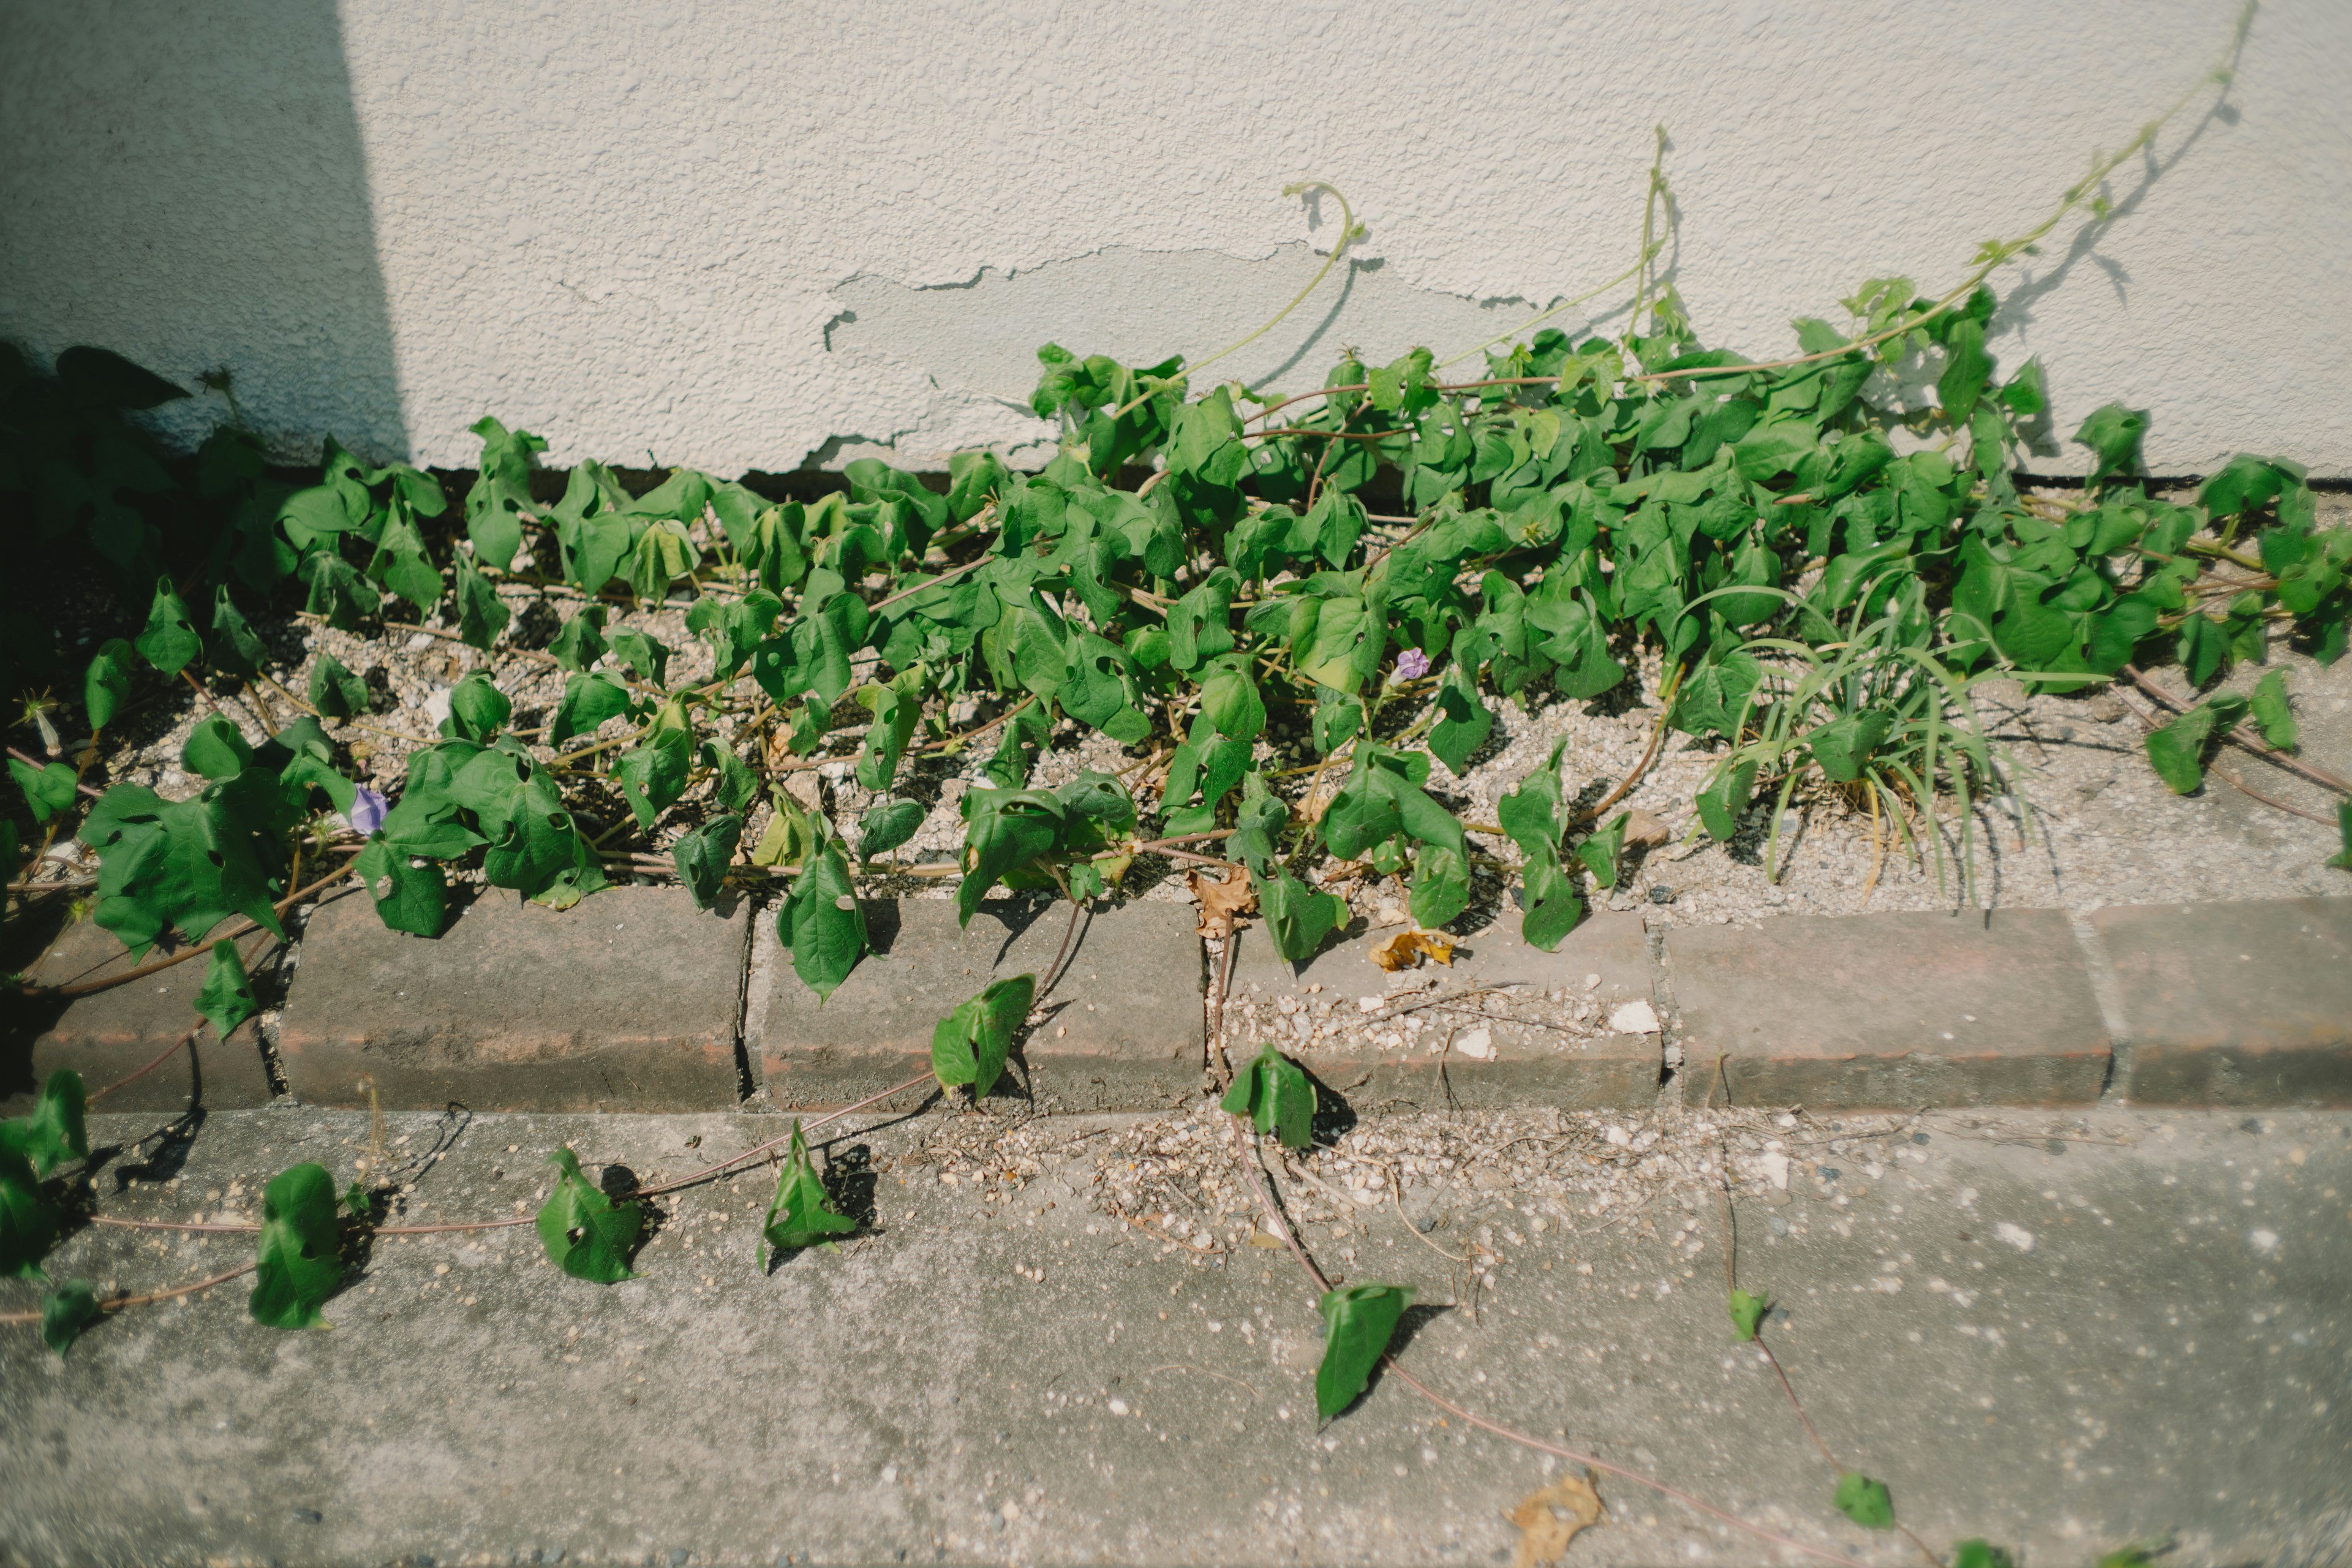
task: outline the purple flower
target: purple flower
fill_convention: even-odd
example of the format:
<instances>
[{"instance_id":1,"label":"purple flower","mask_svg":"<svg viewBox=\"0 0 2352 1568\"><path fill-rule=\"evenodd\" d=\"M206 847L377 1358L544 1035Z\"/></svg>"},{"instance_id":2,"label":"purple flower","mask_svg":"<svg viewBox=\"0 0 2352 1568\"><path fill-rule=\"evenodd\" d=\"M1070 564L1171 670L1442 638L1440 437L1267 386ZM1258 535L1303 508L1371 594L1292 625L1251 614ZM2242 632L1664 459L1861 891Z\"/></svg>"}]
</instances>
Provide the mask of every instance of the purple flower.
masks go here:
<instances>
[{"instance_id":1,"label":"purple flower","mask_svg":"<svg viewBox=\"0 0 2352 1568\"><path fill-rule=\"evenodd\" d=\"M344 816L349 826L364 837L372 834L381 827L386 816L387 803L384 795L365 786L356 786L352 805Z\"/></svg>"},{"instance_id":2,"label":"purple flower","mask_svg":"<svg viewBox=\"0 0 2352 1568\"><path fill-rule=\"evenodd\" d=\"M1426 654L1418 649L1407 649L1400 655L1394 670L1398 679L1413 679L1427 676L1432 664Z\"/></svg>"}]
</instances>

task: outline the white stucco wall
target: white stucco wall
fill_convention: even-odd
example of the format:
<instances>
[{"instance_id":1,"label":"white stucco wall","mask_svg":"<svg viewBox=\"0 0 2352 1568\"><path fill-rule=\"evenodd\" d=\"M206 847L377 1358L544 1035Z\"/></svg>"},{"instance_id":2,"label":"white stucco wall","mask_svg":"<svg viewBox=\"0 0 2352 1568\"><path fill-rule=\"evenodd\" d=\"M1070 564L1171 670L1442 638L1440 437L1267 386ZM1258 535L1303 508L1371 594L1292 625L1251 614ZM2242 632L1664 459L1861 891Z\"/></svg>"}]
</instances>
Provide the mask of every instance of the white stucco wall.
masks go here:
<instances>
[{"instance_id":1,"label":"white stucco wall","mask_svg":"<svg viewBox=\"0 0 2352 1568\"><path fill-rule=\"evenodd\" d=\"M935 467L958 445L1034 443L1042 428L1022 410L1040 340L1138 359L1208 352L1255 324L1310 272L1337 217L1277 193L1309 175L1339 184L1371 231L1355 269L1226 369L1309 384L1346 342L1383 358L1419 340L1448 353L1622 268L1634 253L1653 123L1667 123L1682 221L1672 276L1711 342L1782 353L1792 315L1825 312L1863 277L1897 270L1940 289L1982 238L2031 225L2101 147L2117 145L2210 63L2234 19L2229 0L1975 0L1962 6L1773 0L1418 5L1310 0L1070 5L961 0L485 5L477 0L234 0L198 8L150 0L5 1L0 20L0 331L42 352L102 342L179 377L226 363L252 416L291 452L330 430L378 454L462 465L484 411L546 435L551 456L779 470L888 441L907 467ZM1999 354L2044 359L2060 434L2111 397L2156 411L2147 456L2158 473L2202 472L2242 447L2352 474L2352 6L2340 0L2273 0L2259 15L2223 110L2200 102L2112 188L2121 210L2095 231L2071 225L2003 282Z\"/></svg>"}]
</instances>

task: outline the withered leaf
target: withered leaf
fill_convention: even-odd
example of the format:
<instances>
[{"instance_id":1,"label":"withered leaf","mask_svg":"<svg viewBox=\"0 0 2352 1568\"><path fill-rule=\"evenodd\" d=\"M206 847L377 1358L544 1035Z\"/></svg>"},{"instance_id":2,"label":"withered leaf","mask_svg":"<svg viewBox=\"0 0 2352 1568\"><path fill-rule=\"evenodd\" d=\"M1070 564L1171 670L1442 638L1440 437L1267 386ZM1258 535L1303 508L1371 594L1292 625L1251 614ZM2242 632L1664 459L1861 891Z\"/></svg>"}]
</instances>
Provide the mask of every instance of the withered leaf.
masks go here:
<instances>
[{"instance_id":1,"label":"withered leaf","mask_svg":"<svg viewBox=\"0 0 2352 1568\"><path fill-rule=\"evenodd\" d=\"M1596 1524L1605 1510L1589 1479L1571 1473L1526 1497L1506 1518L1522 1531L1514 1556L1514 1568L1536 1568L1559 1561L1579 1531Z\"/></svg>"},{"instance_id":2,"label":"withered leaf","mask_svg":"<svg viewBox=\"0 0 2352 1568\"><path fill-rule=\"evenodd\" d=\"M1424 957L1450 967L1455 942L1443 932L1409 929L1398 932L1371 949L1371 957L1385 971L1392 972L1417 967Z\"/></svg>"}]
</instances>

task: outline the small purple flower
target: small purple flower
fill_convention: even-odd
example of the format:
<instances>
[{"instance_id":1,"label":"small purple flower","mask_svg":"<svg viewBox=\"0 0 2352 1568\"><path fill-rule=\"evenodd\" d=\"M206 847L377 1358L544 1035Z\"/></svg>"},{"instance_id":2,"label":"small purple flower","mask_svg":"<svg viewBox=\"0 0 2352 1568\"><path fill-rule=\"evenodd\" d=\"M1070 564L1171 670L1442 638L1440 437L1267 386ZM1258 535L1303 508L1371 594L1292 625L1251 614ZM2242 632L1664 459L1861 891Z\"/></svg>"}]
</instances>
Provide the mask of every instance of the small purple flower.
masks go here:
<instances>
[{"instance_id":1,"label":"small purple flower","mask_svg":"<svg viewBox=\"0 0 2352 1568\"><path fill-rule=\"evenodd\" d=\"M1413 679L1427 676L1432 664L1426 654L1418 649L1407 649L1400 655L1394 670L1398 679Z\"/></svg>"},{"instance_id":2,"label":"small purple flower","mask_svg":"<svg viewBox=\"0 0 2352 1568\"><path fill-rule=\"evenodd\" d=\"M356 786L352 805L344 816L350 826L363 837L373 834L381 827L386 816L387 803L384 795L365 786Z\"/></svg>"}]
</instances>

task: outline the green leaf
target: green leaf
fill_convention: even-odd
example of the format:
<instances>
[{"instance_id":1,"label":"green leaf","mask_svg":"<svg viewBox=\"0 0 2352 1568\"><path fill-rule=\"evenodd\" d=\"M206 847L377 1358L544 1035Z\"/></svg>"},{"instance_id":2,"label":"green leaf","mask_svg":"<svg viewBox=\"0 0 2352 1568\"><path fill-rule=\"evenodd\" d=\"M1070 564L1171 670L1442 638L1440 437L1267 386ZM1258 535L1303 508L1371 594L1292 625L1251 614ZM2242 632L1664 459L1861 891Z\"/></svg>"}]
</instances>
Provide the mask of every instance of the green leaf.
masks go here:
<instances>
[{"instance_id":1,"label":"green leaf","mask_svg":"<svg viewBox=\"0 0 2352 1568\"><path fill-rule=\"evenodd\" d=\"M1729 1291L1728 1310L1734 1327L1736 1342L1745 1342L1754 1341L1769 1304L1764 1298L1736 1288Z\"/></svg>"},{"instance_id":2,"label":"green leaf","mask_svg":"<svg viewBox=\"0 0 2352 1568\"><path fill-rule=\"evenodd\" d=\"M136 649L166 679L174 677L202 655L202 643L187 609L168 576L158 579L147 622L135 642Z\"/></svg>"},{"instance_id":3,"label":"green leaf","mask_svg":"<svg viewBox=\"0 0 2352 1568\"><path fill-rule=\"evenodd\" d=\"M1892 1530L1895 1526L1895 1512L1889 1490L1883 1482L1866 1478L1857 1472L1847 1472L1842 1475L1832 1498L1833 1506L1855 1523L1873 1530Z\"/></svg>"},{"instance_id":4,"label":"green leaf","mask_svg":"<svg viewBox=\"0 0 2352 1568\"><path fill-rule=\"evenodd\" d=\"M1244 742L1255 740L1264 728L1266 718L1266 708L1248 673L1246 658L1221 661L1202 679L1202 710L1221 735Z\"/></svg>"},{"instance_id":5,"label":"green leaf","mask_svg":"<svg viewBox=\"0 0 2352 1568\"><path fill-rule=\"evenodd\" d=\"M467 674L450 689L449 715L439 729L442 735L486 745L497 735L511 714L511 700L481 671Z\"/></svg>"},{"instance_id":6,"label":"green leaf","mask_svg":"<svg viewBox=\"0 0 2352 1568\"><path fill-rule=\"evenodd\" d=\"M1946 339L1947 363L1937 382L1938 401L1944 416L1956 428L1965 425L1971 416L1993 370L1993 359L1984 352L1984 326L1971 318L1955 322Z\"/></svg>"},{"instance_id":7,"label":"green leaf","mask_svg":"<svg viewBox=\"0 0 2352 1568\"><path fill-rule=\"evenodd\" d=\"M2337 820L2343 846L2342 851L2326 861L2326 865L2335 868L2352 870L2352 798L2339 802L2337 808Z\"/></svg>"},{"instance_id":8,"label":"green leaf","mask_svg":"<svg viewBox=\"0 0 2352 1568\"><path fill-rule=\"evenodd\" d=\"M31 1113L0 1123L0 1151L25 1159L38 1176L45 1177L68 1158L87 1158L88 1151L84 1085L79 1072L62 1068L49 1075Z\"/></svg>"},{"instance_id":9,"label":"green leaf","mask_svg":"<svg viewBox=\"0 0 2352 1568\"><path fill-rule=\"evenodd\" d=\"M1343 1412L1361 1393L1415 1292L1411 1288L1375 1283L1357 1283L1326 1293L1318 1303L1327 1324L1327 1342L1315 1379L1318 1415L1326 1421Z\"/></svg>"},{"instance_id":10,"label":"green leaf","mask_svg":"<svg viewBox=\"0 0 2352 1568\"><path fill-rule=\"evenodd\" d=\"M1431 930L1441 928L1459 916L1468 907L1471 891L1469 867L1464 848L1458 844L1423 842L1416 849L1408 907L1417 925Z\"/></svg>"},{"instance_id":11,"label":"green leaf","mask_svg":"<svg viewBox=\"0 0 2352 1568\"><path fill-rule=\"evenodd\" d=\"M610 639L612 652L639 679L657 688L666 687L667 666L673 650L656 639L642 632L631 630L615 633Z\"/></svg>"},{"instance_id":12,"label":"green leaf","mask_svg":"<svg viewBox=\"0 0 2352 1568\"><path fill-rule=\"evenodd\" d=\"M588 1183L572 1149L562 1146L547 1161L560 1169L556 1184L536 1216L536 1227L547 1257L571 1277L598 1283L614 1283L635 1277L627 1262L642 1234L642 1205L635 1198L616 1205L604 1192Z\"/></svg>"},{"instance_id":13,"label":"green leaf","mask_svg":"<svg viewBox=\"0 0 2352 1568\"><path fill-rule=\"evenodd\" d=\"M1032 699L1013 713L1001 727L999 743L982 771L999 788L1017 790L1025 784L1045 746L1050 739L1051 726L1043 705Z\"/></svg>"},{"instance_id":14,"label":"green leaf","mask_svg":"<svg viewBox=\"0 0 2352 1568\"><path fill-rule=\"evenodd\" d=\"M1274 1132L1287 1147L1303 1148L1310 1144L1317 1094L1304 1070L1267 1043L1234 1081L1220 1106L1229 1113L1250 1118L1257 1133Z\"/></svg>"},{"instance_id":15,"label":"green leaf","mask_svg":"<svg viewBox=\"0 0 2352 1568\"><path fill-rule=\"evenodd\" d=\"M405 501L396 501L388 511L367 570L369 577L412 605L422 616L437 604L444 590L440 572L430 561L423 538L409 517Z\"/></svg>"},{"instance_id":16,"label":"green leaf","mask_svg":"<svg viewBox=\"0 0 2352 1568\"><path fill-rule=\"evenodd\" d=\"M1622 855L1624 836L1630 821L1630 813L1621 813L1608 824L1587 837L1577 846L1577 855L1591 871L1597 885L1603 889L1614 889L1617 879L1617 863Z\"/></svg>"},{"instance_id":17,"label":"green leaf","mask_svg":"<svg viewBox=\"0 0 2352 1568\"><path fill-rule=\"evenodd\" d=\"M730 813L712 817L680 837L673 847L673 861L681 881L688 889L698 909L710 909L718 898L744 828L744 817Z\"/></svg>"},{"instance_id":18,"label":"green leaf","mask_svg":"<svg viewBox=\"0 0 2352 1568\"><path fill-rule=\"evenodd\" d=\"M2095 484L2110 476L2129 476L2141 467L2140 446L2150 418L2147 410L2129 410L2120 404L2111 403L2094 411L2080 426L2072 439L2091 448L2095 461L2089 482Z\"/></svg>"},{"instance_id":19,"label":"green leaf","mask_svg":"<svg viewBox=\"0 0 2352 1568\"><path fill-rule=\"evenodd\" d=\"M1345 921L1349 914L1345 902L1336 894L1317 892L1282 868L1270 880L1262 873L1253 873L1268 936L1279 957L1295 965L1313 957L1331 931Z\"/></svg>"},{"instance_id":20,"label":"green leaf","mask_svg":"<svg viewBox=\"0 0 2352 1568\"><path fill-rule=\"evenodd\" d=\"M965 793L960 809L964 821L968 868L958 889L960 924L966 926L989 889L1003 875L1053 851L1061 838L1061 804L1045 790L970 790Z\"/></svg>"},{"instance_id":21,"label":"green leaf","mask_svg":"<svg viewBox=\"0 0 2352 1568\"><path fill-rule=\"evenodd\" d=\"M378 607L379 596L371 593L360 573L340 554L331 536L329 542L303 557L297 571L306 588L306 611L324 618L329 626L340 630L354 630Z\"/></svg>"},{"instance_id":22,"label":"green leaf","mask_svg":"<svg viewBox=\"0 0 2352 1568\"><path fill-rule=\"evenodd\" d=\"M656 726L641 744L620 756L614 770L640 830L650 830L662 811L683 795L693 761L693 736L690 728Z\"/></svg>"},{"instance_id":23,"label":"green leaf","mask_svg":"<svg viewBox=\"0 0 2352 1568\"><path fill-rule=\"evenodd\" d=\"M1494 714L1479 700L1474 676L1457 661L1450 669L1435 698L1441 716L1429 733L1428 747L1459 777L1470 756L1484 743L1494 724Z\"/></svg>"},{"instance_id":24,"label":"green leaf","mask_svg":"<svg viewBox=\"0 0 2352 1568\"><path fill-rule=\"evenodd\" d=\"M2178 795L2189 795L2200 787L2203 781L2205 753L2215 726L2215 716L2210 704L2201 704L2146 735L2145 743L2152 767L2171 790Z\"/></svg>"},{"instance_id":25,"label":"green leaf","mask_svg":"<svg viewBox=\"0 0 2352 1568\"><path fill-rule=\"evenodd\" d=\"M976 1101L990 1093L1001 1075L1016 1032L1025 1021L1035 996L1035 975L1026 973L996 981L942 1017L935 1027L931 1048L931 1071L944 1089L970 1083Z\"/></svg>"},{"instance_id":26,"label":"green leaf","mask_svg":"<svg viewBox=\"0 0 2352 1568\"><path fill-rule=\"evenodd\" d=\"M446 916L446 881L442 865L430 861L421 868L411 865L411 856L391 845L380 830L363 847L354 867L386 928L429 939L439 934Z\"/></svg>"},{"instance_id":27,"label":"green leaf","mask_svg":"<svg viewBox=\"0 0 2352 1568\"><path fill-rule=\"evenodd\" d=\"M1522 938L1541 952L1552 952L1582 919L1586 908L1575 884L1562 866L1556 847L1544 842L1529 854L1523 868L1524 915L1522 924Z\"/></svg>"},{"instance_id":28,"label":"green leaf","mask_svg":"<svg viewBox=\"0 0 2352 1568\"><path fill-rule=\"evenodd\" d=\"M2015 1560L2010 1552L1980 1539L1972 1539L1956 1543L1952 1552L1950 1568L2016 1568ZM2102 1558L2101 1568L2109 1568L2109 1559ZM2119 1568L2136 1568L2135 1564L2122 1564Z\"/></svg>"},{"instance_id":29,"label":"green leaf","mask_svg":"<svg viewBox=\"0 0 2352 1568\"><path fill-rule=\"evenodd\" d=\"M63 1217L58 1206L49 1202L41 1189L39 1179L26 1157L0 1137L0 1276L34 1279L44 1277L39 1262L54 1244ZM21 1126L21 1122L0 1123L0 1130Z\"/></svg>"},{"instance_id":30,"label":"green leaf","mask_svg":"<svg viewBox=\"0 0 2352 1568\"><path fill-rule=\"evenodd\" d=\"M602 605L589 605L564 622L547 650L562 668L576 677L583 673L608 650L601 633L607 615Z\"/></svg>"},{"instance_id":31,"label":"green leaf","mask_svg":"<svg viewBox=\"0 0 2352 1568\"><path fill-rule=\"evenodd\" d=\"M324 718L343 720L370 711L370 694L364 680L352 672L331 654L321 653L315 659L308 683L308 697L312 707Z\"/></svg>"},{"instance_id":32,"label":"green leaf","mask_svg":"<svg viewBox=\"0 0 2352 1568\"><path fill-rule=\"evenodd\" d=\"M2273 670L2264 674L2257 683L2251 699L2251 711L2267 743L2275 750L2289 752L2295 750L2299 743L2299 728L2289 703L2282 671Z\"/></svg>"},{"instance_id":33,"label":"green leaf","mask_svg":"<svg viewBox=\"0 0 2352 1568\"><path fill-rule=\"evenodd\" d=\"M867 862L908 842L920 828L929 813L919 802L908 799L882 800L867 809L859 819L858 859Z\"/></svg>"},{"instance_id":34,"label":"green leaf","mask_svg":"<svg viewBox=\"0 0 2352 1568\"><path fill-rule=\"evenodd\" d=\"M1758 766L1754 760L1734 765L1726 765L1695 800L1707 832L1719 842L1727 841L1736 834L1739 821L1748 807Z\"/></svg>"},{"instance_id":35,"label":"green leaf","mask_svg":"<svg viewBox=\"0 0 2352 1568\"><path fill-rule=\"evenodd\" d=\"M55 1288L43 1298L40 1334L44 1343L62 1359L82 1332L106 1315L97 1301L92 1286L87 1280L71 1279Z\"/></svg>"},{"instance_id":36,"label":"green leaf","mask_svg":"<svg viewBox=\"0 0 2352 1568\"><path fill-rule=\"evenodd\" d=\"M1288 805L1270 792L1261 773L1254 770L1244 776L1244 796L1237 810L1235 828L1224 846L1228 854L1241 860L1253 873L1263 876L1279 853L1279 840L1289 822Z\"/></svg>"},{"instance_id":37,"label":"green leaf","mask_svg":"<svg viewBox=\"0 0 2352 1568\"><path fill-rule=\"evenodd\" d=\"M771 1253L761 1265L765 1268L775 1253L803 1248L827 1242L829 1237L856 1231L857 1221L839 1214L834 1207L811 1159L798 1118L792 1130L789 1156L782 1166L776 1194L766 1213L761 1236Z\"/></svg>"},{"instance_id":38,"label":"green leaf","mask_svg":"<svg viewBox=\"0 0 2352 1568\"><path fill-rule=\"evenodd\" d=\"M461 553L457 558L456 602L458 612L458 631L462 642L487 651L511 619L511 614L499 599L493 584L478 570L470 557Z\"/></svg>"},{"instance_id":39,"label":"green leaf","mask_svg":"<svg viewBox=\"0 0 2352 1568\"><path fill-rule=\"evenodd\" d=\"M77 779L73 767L62 762L50 762L37 769L19 759L9 758L8 768L23 794L37 824L45 824L69 812L78 795Z\"/></svg>"},{"instance_id":40,"label":"green leaf","mask_svg":"<svg viewBox=\"0 0 2352 1568\"><path fill-rule=\"evenodd\" d=\"M92 659L86 672L84 692L85 708L93 731L106 727L128 701L131 689L132 660L135 650L127 640L113 637L105 642Z\"/></svg>"},{"instance_id":41,"label":"green leaf","mask_svg":"<svg viewBox=\"0 0 2352 1568\"><path fill-rule=\"evenodd\" d=\"M1515 787L1497 801L1497 819L1504 831L1523 852L1532 857L1544 849L1557 847L1566 829L1566 813L1558 766L1562 746L1556 744L1547 763L1525 775Z\"/></svg>"},{"instance_id":42,"label":"green leaf","mask_svg":"<svg viewBox=\"0 0 2352 1568\"><path fill-rule=\"evenodd\" d=\"M190 772L215 781L232 779L241 774L253 759L253 750L234 722L217 711L194 725L182 752L182 763Z\"/></svg>"},{"instance_id":43,"label":"green leaf","mask_svg":"<svg viewBox=\"0 0 2352 1568\"><path fill-rule=\"evenodd\" d=\"M1871 755L1892 730L1892 715L1874 709L1859 713L1850 713L1809 731L1804 737L1811 753L1827 776L1839 783L1855 783Z\"/></svg>"},{"instance_id":44,"label":"green leaf","mask_svg":"<svg viewBox=\"0 0 2352 1568\"><path fill-rule=\"evenodd\" d=\"M215 668L250 681L270 659L270 651L233 601L226 584L216 589L213 616L212 663Z\"/></svg>"},{"instance_id":45,"label":"green leaf","mask_svg":"<svg viewBox=\"0 0 2352 1568\"><path fill-rule=\"evenodd\" d=\"M234 942L226 938L213 943L206 975L195 1002L195 1011L213 1026L216 1039L226 1040L235 1030L259 1010L247 970Z\"/></svg>"},{"instance_id":46,"label":"green leaf","mask_svg":"<svg viewBox=\"0 0 2352 1568\"><path fill-rule=\"evenodd\" d=\"M247 1300L250 1316L265 1326L291 1330L310 1328L322 1323L320 1308L340 1285L343 1272L335 1191L329 1173L317 1163L304 1163L280 1173L265 1187L256 1284Z\"/></svg>"},{"instance_id":47,"label":"green leaf","mask_svg":"<svg viewBox=\"0 0 2352 1568\"><path fill-rule=\"evenodd\" d=\"M856 700L874 716L853 773L859 784L869 790L886 794L894 784L900 761L918 724L921 701L919 665L888 685L869 684L857 689Z\"/></svg>"},{"instance_id":48,"label":"green leaf","mask_svg":"<svg viewBox=\"0 0 2352 1568\"><path fill-rule=\"evenodd\" d=\"M117 784L93 805L79 836L100 852L100 864L95 923L116 933L137 956L172 927L198 941L230 914L242 914L281 938L284 931L271 904L285 820L285 799L275 780L257 770L207 787L194 799L167 804L143 786Z\"/></svg>"},{"instance_id":49,"label":"green leaf","mask_svg":"<svg viewBox=\"0 0 2352 1568\"><path fill-rule=\"evenodd\" d=\"M467 532L481 560L509 571L521 544L520 515L530 503L530 475L536 466L536 454L545 449L545 440L524 431L509 432L497 419L487 416L470 427L483 441L477 480L466 497ZM587 585L592 592L602 584Z\"/></svg>"},{"instance_id":50,"label":"green leaf","mask_svg":"<svg viewBox=\"0 0 2352 1568\"><path fill-rule=\"evenodd\" d=\"M865 915L838 842L828 839L808 855L788 901L779 910L779 939L793 950L794 973L824 1000L838 988L866 952L868 941Z\"/></svg>"},{"instance_id":51,"label":"green leaf","mask_svg":"<svg viewBox=\"0 0 2352 1568\"><path fill-rule=\"evenodd\" d=\"M563 693L550 724L549 743L559 748L573 736L591 734L607 720L626 712L632 703L629 691L611 676L599 671L592 674L573 674L567 677Z\"/></svg>"}]
</instances>

